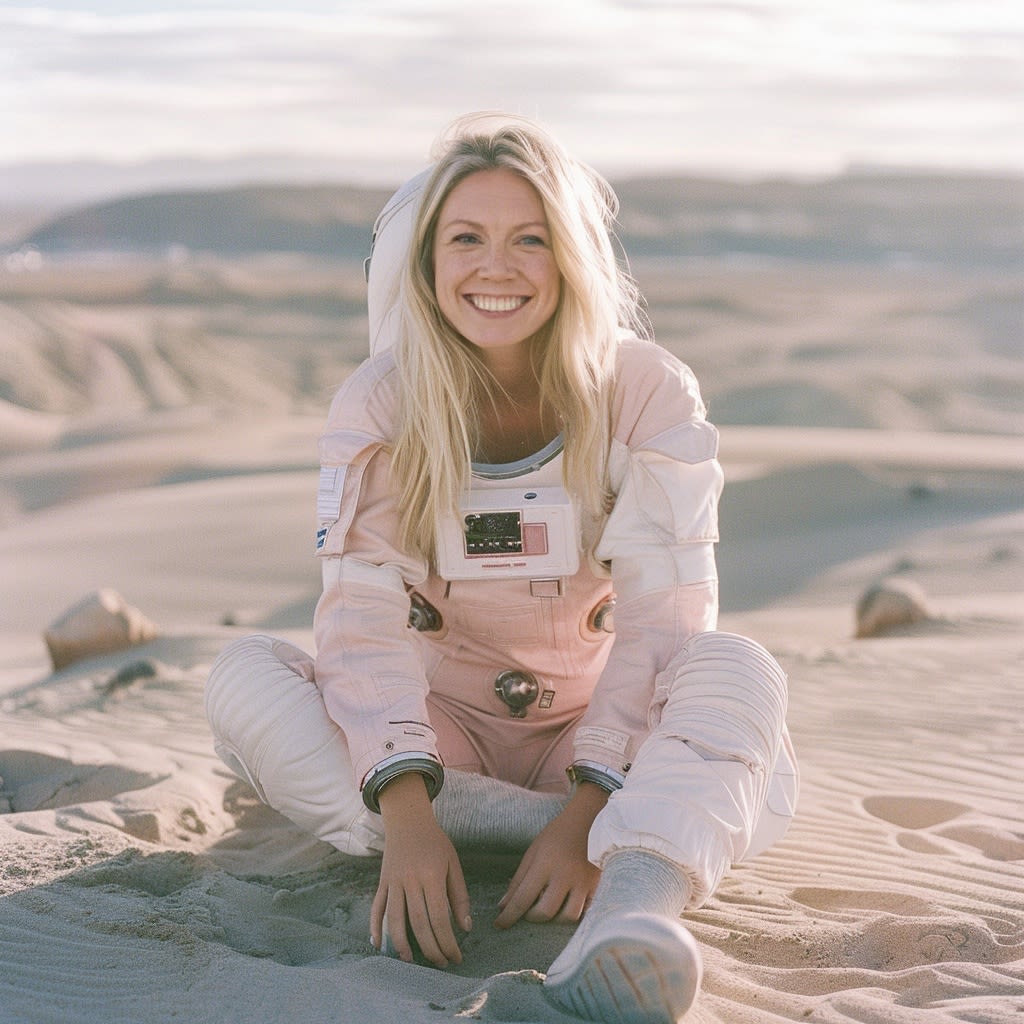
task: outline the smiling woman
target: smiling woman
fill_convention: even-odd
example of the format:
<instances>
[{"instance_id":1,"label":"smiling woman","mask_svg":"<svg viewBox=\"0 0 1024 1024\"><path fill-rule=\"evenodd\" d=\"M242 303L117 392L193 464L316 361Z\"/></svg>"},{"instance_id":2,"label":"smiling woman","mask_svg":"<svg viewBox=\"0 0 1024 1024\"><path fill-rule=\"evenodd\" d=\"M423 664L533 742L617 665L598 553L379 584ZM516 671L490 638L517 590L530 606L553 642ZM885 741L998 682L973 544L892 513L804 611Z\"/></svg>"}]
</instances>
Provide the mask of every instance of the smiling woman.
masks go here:
<instances>
[{"instance_id":1,"label":"smiling woman","mask_svg":"<svg viewBox=\"0 0 1024 1024\"><path fill-rule=\"evenodd\" d=\"M731 863L758 853L785 833L793 812L798 780L786 726L786 678L770 654L750 639L717 631L717 438L688 367L630 330L642 323L636 289L615 258L610 234L618 203L609 186L538 126L520 117L491 115L463 118L445 137L431 173L391 202L414 204L391 310L380 313L395 337L358 369L335 396L322 442L317 545L325 585L314 617L316 659L280 639L250 636L228 647L210 673L206 702L219 753L271 805L346 853L382 853L380 882L370 913L371 940L382 951L444 967L462 961L458 933L473 926L458 846L511 847L525 851L493 922L503 929L522 921L583 922L548 973L544 993L560 1009L610 1024L675 1024L694 1001L703 976L699 948L678 917L709 898ZM403 218L381 217L376 242L383 247ZM389 265L373 258L370 277Z\"/></svg>"}]
</instances>

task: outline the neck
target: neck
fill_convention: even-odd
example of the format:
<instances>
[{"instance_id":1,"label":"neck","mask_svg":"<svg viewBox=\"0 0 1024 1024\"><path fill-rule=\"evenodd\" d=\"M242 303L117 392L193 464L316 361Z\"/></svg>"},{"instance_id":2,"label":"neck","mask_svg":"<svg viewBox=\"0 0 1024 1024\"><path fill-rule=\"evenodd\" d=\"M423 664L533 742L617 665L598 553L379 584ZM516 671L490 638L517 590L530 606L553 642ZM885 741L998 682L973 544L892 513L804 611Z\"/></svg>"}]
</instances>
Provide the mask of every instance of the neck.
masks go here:
<instances>
[{"instance_id":1,"label":"neck","mask_svg":"<svg viewBox=\"0 0 1024 1024\"><path fill-rule=\"evenodd\" d=\"M480 410L478 460L493 463L504 463L516 461L540 450L558 435L560 425L558 417L541 402L537 385L535 380L521 397L502 391L484 400Z\"/></svg>"},{"instance_id":2,"label":"neck","mask_svg":"<svg viewBox=\"0 0 1024 1024\"><path fill-rule=\"evenodd\" d=\"M558 435L561 426L558 416L541 402L540 386L531 357L532 347L527 341L516 345L477 351L493 383L488 387L479 407L479 440L476 458L481 461L499 463L516 461L540 450Z\"/></svg>"},{"instance_id":3,"label":"neck","mask_svg":"<svg viewBox=\"0 0 1024 1024\"><path fill-rule=\"evenodd\" d=\"M525 340L515 345L491 349L478 349L477 354L483 365L502 391L513 397L522 398L536 392L538 384L531 355L533 347Z\"/></svg>"}]
</instances>

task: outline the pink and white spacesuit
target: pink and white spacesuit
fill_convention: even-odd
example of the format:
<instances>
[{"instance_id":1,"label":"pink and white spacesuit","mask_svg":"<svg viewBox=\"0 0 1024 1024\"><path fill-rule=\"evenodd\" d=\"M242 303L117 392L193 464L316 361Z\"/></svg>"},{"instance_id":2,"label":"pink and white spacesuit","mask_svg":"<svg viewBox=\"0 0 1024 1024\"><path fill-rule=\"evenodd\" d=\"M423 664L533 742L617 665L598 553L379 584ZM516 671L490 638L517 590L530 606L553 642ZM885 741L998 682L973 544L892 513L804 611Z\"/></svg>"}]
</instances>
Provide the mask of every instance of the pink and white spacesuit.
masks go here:
<instances>
[{"instance_id":1,"label":"pink and white spacesuit","mask_svg":"<svg viewBox=\"0 0 1024 1024\"><path fill-rule=\"evenodd\" d=\"M317 551L323 569L323 592L315 614L316 659L279 639L249 636L228 648L211 671L206 704L220 755L273 805L301 826L349 853L382 850L383 834L376 801L380 788L402 771L420 771L434 796L443 784L443 767L490 775L536 791L567 792L573 778L597 782L613 794L590 832L589 857L598 867L617 848L651 849L681 866L691 881L691 906L703 902L731 863L760 851L786 831L796 802L797 772L785 723L786 679L773 659L754 642L716 631L718 600L714 548L722 474L717 458L717 431L708 423L695 379L689 369L659 346L628 335L619 343L608 460L609 508L602 517L585 517L563 488L561 438L516 464L476 465L460 514L441 526L436 568L399 547L397 496L389 478L396 400L394 359L386 347L367 360L339 390L320 443ZM371 279L373 337L386 330L389 306L374 311Z\"/></svg>"}]
</instances>

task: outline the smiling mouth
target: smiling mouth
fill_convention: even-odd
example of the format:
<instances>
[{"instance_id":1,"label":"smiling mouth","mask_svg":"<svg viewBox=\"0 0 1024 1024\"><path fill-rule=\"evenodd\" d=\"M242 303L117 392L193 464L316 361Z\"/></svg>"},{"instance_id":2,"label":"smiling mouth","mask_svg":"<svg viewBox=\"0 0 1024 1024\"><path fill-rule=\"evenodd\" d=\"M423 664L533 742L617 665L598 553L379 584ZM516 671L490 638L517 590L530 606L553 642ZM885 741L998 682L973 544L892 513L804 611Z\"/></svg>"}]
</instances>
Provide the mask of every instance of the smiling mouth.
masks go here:
<instances>
[{"instance_id":1,"label":"smiling mouth","mask_svg":"<svg viewBox=\"0 0 1024 1024\"><path fill-rule=\"evenodd\" d=\"M473 294L466 296L467 301L475 308L481 311L499 313L512 312L522 307L529 301L528 297L520 296L494 296Z\"/></svg>"}]
</instances>

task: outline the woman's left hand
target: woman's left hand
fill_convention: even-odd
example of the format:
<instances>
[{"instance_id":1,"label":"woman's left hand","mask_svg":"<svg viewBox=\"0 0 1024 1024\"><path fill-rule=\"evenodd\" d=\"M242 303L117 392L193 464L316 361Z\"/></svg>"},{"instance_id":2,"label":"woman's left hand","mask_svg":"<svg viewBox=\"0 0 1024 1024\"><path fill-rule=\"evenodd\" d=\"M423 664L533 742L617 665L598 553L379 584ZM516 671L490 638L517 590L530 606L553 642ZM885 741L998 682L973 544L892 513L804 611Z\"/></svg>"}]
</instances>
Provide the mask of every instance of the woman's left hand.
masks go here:
<instances>
[{"instance_id":1,"label":"woman's left hand","mask_svg":"<svg viewBox=\"0 0 1024 1024\"><path fill-rule=\"evenodd\" d=\"M530 922L556 921L560 923L573 923L580 919L597 885L601 872L587 860L587 840L593 821L606 802L608 793L592 783L581 783L562 812L544 828L529 847L499 904L500 912L495 921L496 928L507 928L522 918Z\"/></svg>"}]
</instances>

